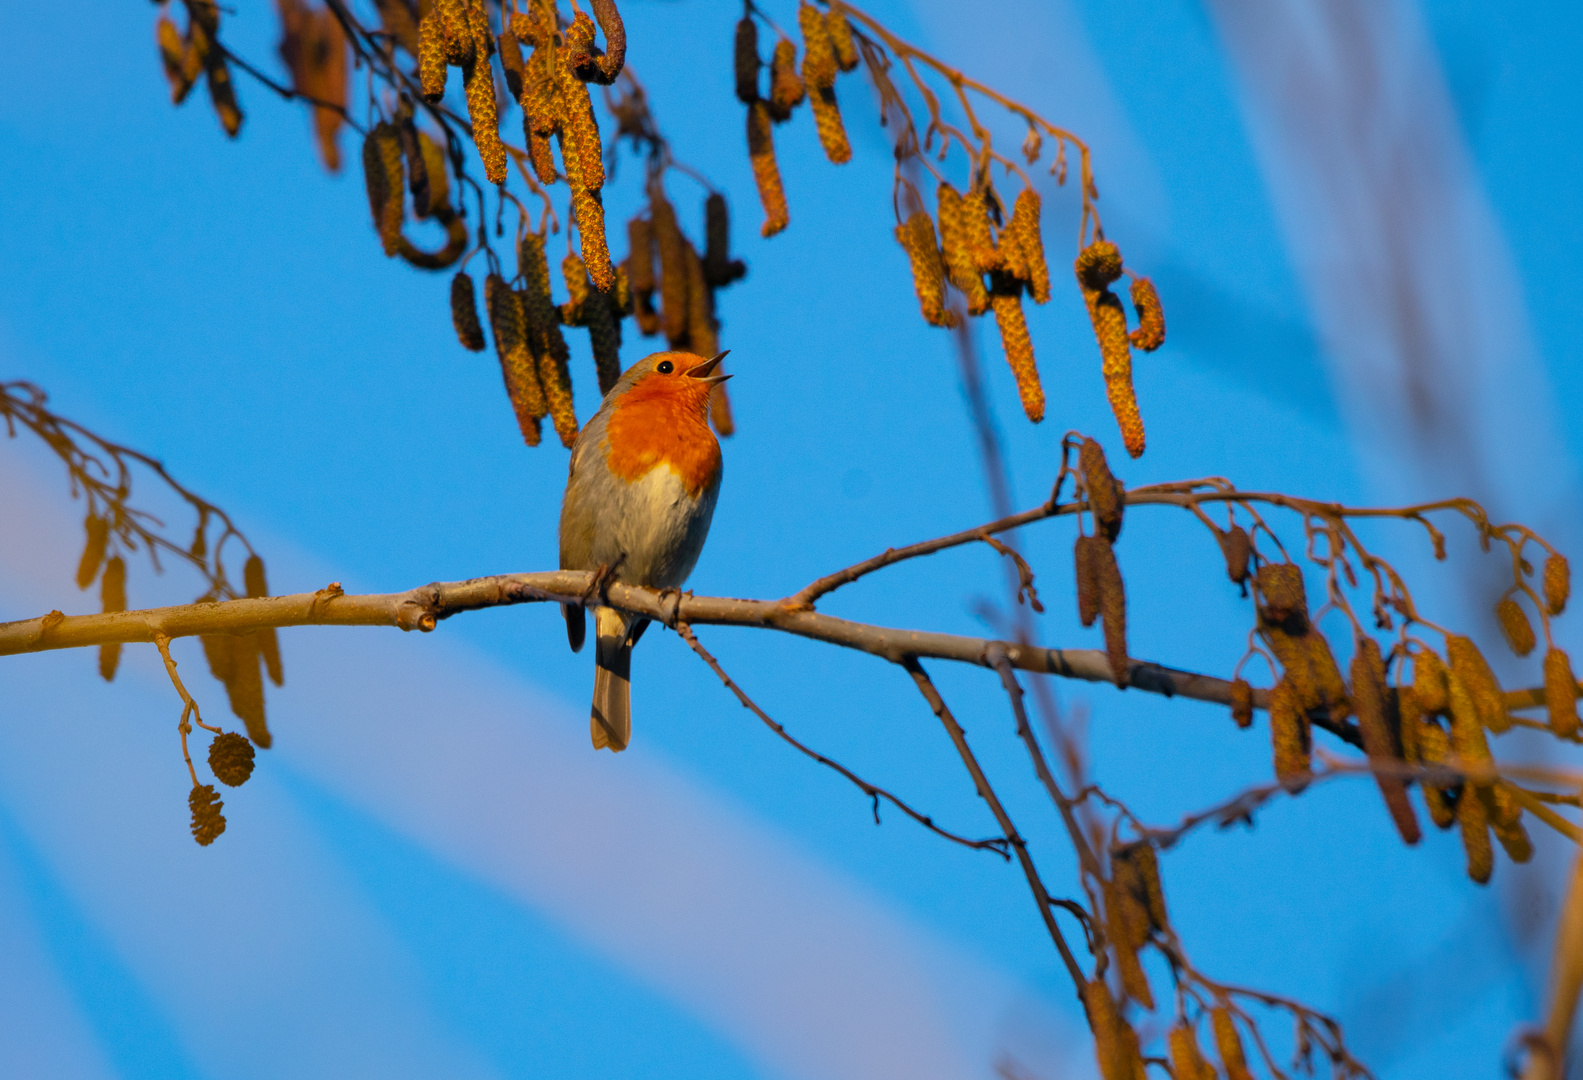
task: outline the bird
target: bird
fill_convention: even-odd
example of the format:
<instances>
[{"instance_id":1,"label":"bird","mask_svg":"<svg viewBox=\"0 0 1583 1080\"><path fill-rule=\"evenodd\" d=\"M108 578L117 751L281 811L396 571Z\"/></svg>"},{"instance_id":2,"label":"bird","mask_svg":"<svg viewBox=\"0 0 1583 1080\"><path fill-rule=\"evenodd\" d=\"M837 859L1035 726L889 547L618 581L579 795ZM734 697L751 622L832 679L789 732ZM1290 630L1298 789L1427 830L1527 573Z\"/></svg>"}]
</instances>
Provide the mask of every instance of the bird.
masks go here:
<instances>
[{"instance_id":1,"label":"bird","mask_svg":"<svg viewBox=\"0 0 1583 1080\"><path fill-rule=\"evenodd\" d=\"M679 589L696 565L709 530L723 474L720 446L707 420L711 390L731 376L716 373L725 351L708 359L688 352L668 351L651 355L633 364L620 377L573 443L559 526L560 568L597 571L599 583L613 581L659 589ZM596 675L589 723L594 749L625 750L630 740L630 653L649 621L602 605L594 605ZM584 606L562 604L571 650L580 652L586 633Z\"/></svg>"}]
</instances>

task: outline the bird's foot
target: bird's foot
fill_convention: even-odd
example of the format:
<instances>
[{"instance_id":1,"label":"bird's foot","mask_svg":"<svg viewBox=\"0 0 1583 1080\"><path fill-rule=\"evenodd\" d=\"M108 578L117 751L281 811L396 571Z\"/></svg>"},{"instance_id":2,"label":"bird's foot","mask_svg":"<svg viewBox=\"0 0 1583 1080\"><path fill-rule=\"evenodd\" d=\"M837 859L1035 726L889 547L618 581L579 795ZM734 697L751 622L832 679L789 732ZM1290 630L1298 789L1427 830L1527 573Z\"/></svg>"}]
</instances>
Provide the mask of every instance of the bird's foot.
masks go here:
<instances>
[{"instance_id":1,"label":"bird's foot","mask_svg":"<svg viewBox=\"0 0 1583 1080\"><path fill-rule=\"evenodd\" d=\"M672 598L672 607L670 613L664 620L666 626L670 629L675 630L680 620L680 610L683 597L693 595L690 591L685 592L678 587L666 587L659 590L658 598L662 608L667 597Z\"/></svg>"},{"instance_id":2,"label":"bird's foot","mask_svg":"<svg viewBox=\"0 0 1583 1080\"><path fill-rule=\"evenodd\" d=\"M624 554L613 564L601 564L594 571L588 586L584 591L581 598L585 606L596 597L602 601L608 601L608 588L624 558Z\"/></svg>"}]
</instances>

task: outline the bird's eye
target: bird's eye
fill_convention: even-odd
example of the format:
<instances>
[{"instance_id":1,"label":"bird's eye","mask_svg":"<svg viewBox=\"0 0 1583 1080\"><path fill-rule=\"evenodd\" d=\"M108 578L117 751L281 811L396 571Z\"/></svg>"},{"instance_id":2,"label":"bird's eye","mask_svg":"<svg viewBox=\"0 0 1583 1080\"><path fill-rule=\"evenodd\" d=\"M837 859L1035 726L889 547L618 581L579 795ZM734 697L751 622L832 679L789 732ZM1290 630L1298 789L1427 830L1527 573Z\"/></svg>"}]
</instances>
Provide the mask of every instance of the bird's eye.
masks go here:
<instances>
[{"instance_id":1,"label":"bird's eye","mask_svg":"<svg viewBox=\"0 0 1583 1080\"><path fill-rule=\"evenodd\" d=\"M668 375L674 371L674 366L672 362L668 360L663 360L655 367L658 373Z\"/></svg>"}]
</instances>

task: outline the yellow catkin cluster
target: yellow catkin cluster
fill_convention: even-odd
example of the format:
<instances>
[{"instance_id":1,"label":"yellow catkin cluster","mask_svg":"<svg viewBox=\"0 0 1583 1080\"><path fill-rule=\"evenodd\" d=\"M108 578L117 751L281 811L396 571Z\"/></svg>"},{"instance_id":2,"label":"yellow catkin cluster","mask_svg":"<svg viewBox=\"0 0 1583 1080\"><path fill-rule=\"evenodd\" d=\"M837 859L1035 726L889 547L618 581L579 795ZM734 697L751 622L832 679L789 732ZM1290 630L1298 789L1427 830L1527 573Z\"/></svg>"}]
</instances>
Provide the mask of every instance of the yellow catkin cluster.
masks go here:
<instances>
[{"instance_id":1,"label":"yellow catkin cluster","mask_svg":"<svg viewBox=\"0 0 1583 1080\"><path fill-rule=\"evenodd\" d=\"M1350 714L1352 706L1333 653L1327 640L1316 628L1307 625L1301 632L1293 633L1280 627L1266 624L1261 628L1265 638L1281 664L1284 675L1297 695L1299 706L1304 712L1322 708L1327 710L1333 719L1339 720Z\"/></svg>"},{"instance_id":2,"label":"yellow catkin cluster","mask_svg":"<svg viewBox=\"0 0 1583 1080\"><path fill-rule=\"evenodd\" d=\"M1074 553L1077 600L1081 624L1085 627L1091 626L1100 615L1099 553L1097 548L1105 543L1097 536L1079 535L1075 542Z\"/></svg>"},{"instance_id":3,"label":"yellow catkin cluster","mask_svg":"<svg viewBox=\"0 0 1583 1080\"><path fill-rule=\"evenodd\" d=\"M101 605L105 614L126 611L126 566L122 557L116 554L106 562L101 581ZM112 681L118 668L121 650L121 643L107 643L100 646L99 657L99 672L106 681Z\"/></svg>"},{"instance_id":4,"label":"yellow catkin cluster","mask_svg":"<svg viewBox=\"0 0 1583 1080\"><path fill-rule=\"evenodd\" d=\"M1448 683L1449 710L1451 719L1450 750L1463 767L1487 767L1493 763L1475 694L1465 683L1454 656ZM1457 805L1457 819L1462 835L1470 878L1481 884L1488 881L1493 868L1486 786L1467 781Z\"/></svg>"},{"instance_id":5,"label":"yellow catkin cluster","mask_svg":"<svg viewBox=\"0 0 1583 1080\"><path fill-rule=\"evenodd\" d=\"M1442 726L1426 715L1420 722L1415 739L1419 762L1426 766L1445 765L1451 757L1450 737ZM1455 821L1456 816L1451 794L1453 785L1437 784L1426 782L1421 785L1427 809L1437 827L1448 830Z\"/></svg>"},{"instance_id":6,"label":"yellow catkin cluster","mask_svg":"<svg viewBox=\"0 0 1583 1080\"><path fill-rule=\"evenodd\" d=\"M1420 763L1418 740L1418 734L1423 721L1424 713L1415 688L1411 686L1401 686L1394 689L1396 702L1398 738L1402 759L1409 764Z\"/></svg>"},{"instance_id":7,"label":"yellow catkin cluster","mask_svg":"<svg viewBox=\"0 0 1583 1080\"><path fill-rule=\"evenodd\" d=\"M1551 553L1545 560L1542 573L1542 586L1547 614L1555 616L1562 614L1569 598L1570 586L1570 574L1568 560L1558 553Z\"/></svg>"},{"instance_id":8,"label":"yellow catkin cluster","mask_svg":"<svg viewBox=\"0 0 1583 1080\"><path fill-rule=\"evenodd\" d=\"M795 45L789 39L779 39L773 52L770 67L770 96L768 105L771 118L778 123L788 121L795 108L806 98L807 88L797 70Z\"/></svg>"},{"instance_id":9,"label":"yellow catkin cluster","mask_svg":"<svg viewBox=\"0 0 1583 1080\"><path fill-rule=\"evenodd\" d=\"M575 190L579 185L597 193L605 183L602 146L598 125L587 86L574 76L564 61L558 74L557 87L560 99L563 161L568 179ZM568 145L575 160L567 156Z\"/></svg>"},{"instance_id":10,"label":"yellow catkin cluster","mask_svg":"<svg viewBox=\"0 0 1583 1080\"><path fill-rule=\"evenodd\" d=\"M786 228L789 221L789 209L775 154L772 130L770 106L759 100L749 107L747 119L747 138L750 160L765 219L761 227L761 236L772 236Z\"/></svg>"},{"instance_id":11,"label":"yellow catkin cluster","mask_svg":"<svg viewBox=\"0 0 1583 1080\"><path fill-rule=\"evenodd\" d=\"M956 314L944 306L944 263L937 243L933 220L926 212L917 209L895 231L896 239L908 254L915 290L923 317L931 326L952 327L957 323Z\"/></svg>"},{"instance_id":12,"label":"yellow catkin cluster","mask_svg":"<svg viewBox=\"0 0 1583 1080\"><path fill-rule=\"evenodd\" d=\"M557 100L554 80L550 67L550 47L540 47L524 63L523 86L519 101L523 111L524 135L530 159L539 182L548 185L557 181L557 171L550 141L557 126Z\"/></svg>"},{"instance_id":13,"label":"yellow catkin cluster","mask_svg":"<svg viewBox=\"0 0 1583 1080\"><path fill-rule=\"evenodd\" d=\"M447 49L442 30L440 13L437 7L432 7L420 18L418 26L418 53L420 88L423 97L431 104L438 104L444 97L447 75Z\"/></svg>"},{"instance_id":14,"label":"yellow catkin cluster","mask_svg":"<svg viewBox=\"0 0 1583 1080\"><path fill-rule=\"evenodd\" d=\"M938 188L937 199L943 260L949 280L966 298L968 315L979 315L990 309L990 298L973 256L963 197L948 183L942 183Z\"/></svg>"},{"instance_id":15,"label":"yellow catkin cluster","mask_svg":"<svg viewBox=\"0 0 1583 1080\"><path fill-rule=\"evenodd\" d=\"M190 830L193 837L200 846L209 846L225 831L226 821L222 813L223 803L212 785L195 785L189 795L189 806L191 814Z\"/></svg>"},{"instance_id":16,"label":"yellow catkin cluster","mask_svg":"<svg viewBox=\"0 0 1583 1080\"><path fill-rule=\"evenodd\" d=\"M1173 1080L1215 1080L1215 1072L1202 1053L1198 1044L1194 1027L1183 1020L1169 1031L1167 1042Z\"/></svg>"},{"instance_id":17,"label":"yellow catkin cluster","mask_svg":"<svg viewBox=\"0 0 1583 1080\"><path fill-rule=\"evenodd\" d=\"M1096 575L1100 613L1103 623L1107 659L1116 685L1124 689L1128 684L1130 667L1127 653L1125 599L1124 584L1111 542L1099 536L1095 554Z\"/></svg>"},{"instance_id":18,"label":"yellow catkin cluster","mask_svg":"<svg viewBox=\"0 0 1583 1080\"><path fill-rule=\"evenodd\" d=\"M472 278L464 271L457 274L452 280L450 294L450 303L453 326L461 346L472 351L482 351L486 345L477 309L475 288Z\"/></svg>"},{"instance_id":19,"label":"yellow catkin cluster","mask_svg":"<svg viewBox=\"0 0 1583 1080\"><path fill-rule=\"evenodd\" d=\"M1044 304L1050 299L1051 291L1049 273L1044 251L1040 226L1042 199L1032 188L1024 188L1015 201L1012 215L996 241L1003 267L1024 284L1036 304Z\"/></svg>"},{"instance_id":20,"label":"yellow catkin cluster","mask_svg":"<svg viewBox=\"0 0 1583 1080\"><path fill-rule=\"evenodd\" d=\"M1351 666L1352 698L1365 750L1375 771L1374 775L1391 817L1405 843L1412 845L1421 840L1421 832L1409 799L1403 778L1392 771L1402 764L1397 754L1387 715L1388 705L1385 665L1379 645L1372 637L1359 636Z\"/></svg>"},{"instance_id":21,"label":"yellow catkin cluster","mask_svg":"<svg viewBox=\"0 0 1583 1080\"><path fill-rule=\"evenodd\" d=\"M1297 693L1288 677L1283 677L1271 692L1269 706L1270 722L1275 771L1278 781L1294 794L1306 787L1311 774L1310 762L1308 720L1300 704Z\"/></svg>"},{"instance_id":22,"label":"yellow catkin cluster","mask_svg":"<svg viewBox=\"0 0 1583 1080\"><path fill-rule=\"evenodd\" d=\"M1225 560L1228 578L1233 584L1242 585L1247 580L1252 552L1251 536L1239 525L1233 525L1229 530L1219 534L1217 538Z\"/></svg>"},{"instance_id":23,"label":"yellow catkin cluster","mask_svg":"<svg viewBox=\"0 0 1583 1080\"><path fill-rule=\"evenodd\" d=\"M403 221L404 179L399 133L394 125L382 121L371 130L365 139L362 154L366 189L373 221L386 256L393 256L399 248Z\"/></svg>"},{"instance_id":24,"label":"yellow catkin cluster","mask_svg":"<svg viewBox=\"0 0 1583 1080\"><path fill-rule=\"evenodd\" d=\"M1083 494L1096 525L1097 530L1113 541L1119 536L1123 522L1125 489L1109 468L1103 449L1097 441L1091 438L1084 438L1079 447L1078 457L1081 473Z\"/></svg>"},{"instance_id":25,"label":"yellow catkin cluster","mask_svg":"<svg viewBox=\"0 0 1583 1080\"><path fill-rule=\"evenodd\" d=\"M1151 352L1159 348L1165 341L1165 325L1162 305L1155 286L1148 277L1140 277L1133 280L1130 287L1130 296L1138 316L1138 326L1130 333L1130 340L1133 346L1145 352Z\"/></svg>"},{"instance_id":26,"label":"yellow catkin cluster","mask_svg":"<svg viewBox=\"0 0 1583 1080\"><path fill-rule=\"evenodd\" d=\"M1156 852L1152 844L1145 841L1135 841L1112 850L1112 864L1115 878L1119 886L1139 904L1151 930L1163 931L1169 926L1163 893L1163 885Z\"/></svg>"},{"instance_id":27,"label":"yellow catkin cluster","mask_svg":"<svg viewBox=\"0 0 1583 1080\"><path fill-rule=\"evenodd\" d=\"M1252 1080L1234 1018L1226 1007L1217 1007L1211 1010L1211 1024L1217 1048L1227 1080Z\"/></svg>"},{"instance_id":28,"label":"yellow catkin cluster","mask_svg":"<svg viewBox=\"0 0 1583 1080\"><path fill-rule=\"evenodd\" d=\"M751 105L759 99L758 87L761 62L758 50L757 25L751 17L746 15L737 23L734 44L734 70L736 95L742 103Z\"/></svg>"},{"instance_id":29,"label":"yellow catkin cluster","mask_svg":"<svg viewBox=\"0 0 1583 1080\"><path fill-rule=\"evenodd\" d=\"M1232 716L1238 727L1244 729L1251 727L1253 720L1253 696L1251 684L1240 678L1233 681L1230 692Z\"/></svg>"},{"instance_id":30,"label":"yellow catkin cluster","mask_svg":"<svg viewBox=\"0 0 1583 1080\"><path fill-rule=\"evenodd\" d=\"M1447 652L1452 675L1461 680L1471 697L1481 724L1493 732L1502 733L1510 728L1511 720L1499 682L1482 654L1471 639L1461 635L1450 635L1447 639Z\"/></svg>"},{"instance_id":31,"label":"yellow catkin cluster","mask_svg":"<svg viewBox=\"0 0 1583 1080\"><path fill-rule=\"evenodd\" d=\"M839 70L834 44L831 40L824 14L804 0L799 9L799 25L804 37L804 56L802 66L802 77L814 115L819 139L828 159L834 164L844 164L851 159L851 148L845 131L834 90L834 83Z\"/></svg>"},{"instance_id":32,"label":"yellow catkin cluster","mask_svg":"<svg viewBox=\"0 0 1583 1080\"><path fill-rule=\"evenodd\" d=\"M1578 686L1567 654L1560 649L1552 647L1547 651L1544 662L1544 679L1545 697L1550 728L1557 735L1566 739L1573 739L1579 731L1579 717L1577 708Z\"/></svg>"},{"instance_id":33,"label":"yellow catkin cluster","mask_svg":"<svg viewBox=\"0 0 1583 1080\"><path fill-rule=\"evenodd\" d=\"M1044 419L1045 397L1039 377L1031 339L1020 298L1021 285L997 272L995 286L990 293L990 300L1006 357L1016 381L1021 402L1028 419L1036 423Z\"/></svg>"},{"instance_id":34,"label":"yellow catkin cluster","mask_svg":"<svg viewBox=\"0 0 1583 1080\"><path fill-rule=\"evenodd\" d=\"M519 274L524 283L517 297L522 308L529 350L533 354L547 409L562 444L568 448L572 445L579 429L574 407L569 369L569 350L560 329L558 312L553 302L545 238L537 233L527 232L519 244Z\"/></svg>"},{"instance_id":35,"label":"yellow catkin cluster","mask_svg":"<svg viewBox=\"0 0 1583 1080\"><path fill-rule=\"evenodd\" d=\"M208 755L208 763L215 777L228 786L237 787L245 783L253 772L255 761L255 750L250 742L239 735L227 732L219 735L211 742Z\"/></svg>"},{"instance_id":36,"label":"yellow catkin cluster","mask_svg":"<svg viewBox=\"0 0 1583 1080\"><path fill-rule=\"evenodd\" d=\"M1082 996L1089 1025L1094 1035L1096 1056L1102 1080L1147 1080L1136 1032L1125 1021L1103 978L1091 980L1083 989Z\"/></svg>"},{"instance_id":37,"label":"yellow catkin cluster","mask_svg":"<svg viewBox=\"0 0 1583 1080\"><path fill-rule=\"evenodd\" d=\"M846 72L855 69L860 61L859 55L851 26L844 14L838 9L833 9L825 15L825 23L839 71Z\"/></svg>"},{"instance_id":38,"label":"yellow catkin cluster","mask_svg":"<svg viewBox=\"0 0 1583 1080\"><path fill-rule=\"evenodd\" d=\"M257 631L256 638L269 678L277 686L283 685L283 670L280 657L276 630L272 627ZM260 556L254 553L245 562L243 572L245 595L250 598L260 598L269 596L264 564Z\"/></svg>"},{"instance_id":39,"label":"yellow catkin cluster","mask_svg":"<svg viewBox=\"0 0 1583 1080\"><path fill-rule=\"evenodd\" d=\"M485 304L506 390L514 409L521 433L528 446L537 446L541 439L541 418L548 412L536 365L529 349L522 308L508 284L498 274L490 273L485 280Z\"/></svg>"},{"instance_id":40,"label":"yellow catkin cluster","mask_svg":"<svg viewBox=\"0 0 1583 1080\"><path fill-rule=\"evenodd\" d=\"M1509 596L1502 599L1496 606L1495 613L1506 642L1515 654L1521 657L1529 654L1536 646L1536 638L1531 624L1515 599Z\"/></svg>"}]
</instances>

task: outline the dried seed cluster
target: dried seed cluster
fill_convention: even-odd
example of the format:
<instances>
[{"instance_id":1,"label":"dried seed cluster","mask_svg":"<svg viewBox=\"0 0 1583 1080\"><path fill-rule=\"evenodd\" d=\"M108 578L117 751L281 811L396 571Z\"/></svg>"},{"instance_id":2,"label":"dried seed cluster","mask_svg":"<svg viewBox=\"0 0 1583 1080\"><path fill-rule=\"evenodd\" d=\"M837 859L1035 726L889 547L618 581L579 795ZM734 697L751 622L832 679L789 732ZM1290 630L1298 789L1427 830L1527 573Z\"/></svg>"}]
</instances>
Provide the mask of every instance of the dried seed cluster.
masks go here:
<instances>
[{"instance_id":1,"label":"dried seed cluster","mask_svg":"<svg viewBox=\"0 0 1583 1080\"><path fill-rule=\"evenodd\" d=\"M1101 447L1093 439L1083 439L1079 447L1077 476L1080 494L1086 499L1094 520L1095 533L1091 536L1079 536L1074 547L1079 615L1084 626L1091 626L1096 617L1102 619L1107 658L1116 685L1123 689L1128 685L1130 668L1126 636L1126 601L1124 584L1112 545L1121 528L1125 489L1110 471Z\"/></svg>"},{"instance_id":2,"label":"dried seed cluster","mask_svg":"<svg viewBox=\"0 0 1583 1080\"><path fill-rule=\"evenodd\" d=\"M210 0L184 0L188 18L185 33L164 13L156 21L156 42L165 74L170 85L174 104L182 104L200 77L206 80L212 105L224 131L232 139L238 135L244 119L236 100L227 54L218 41L221 7Z\"/></svg>"}]
</instances>

